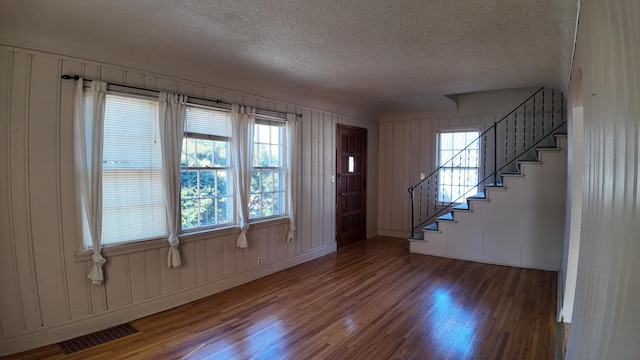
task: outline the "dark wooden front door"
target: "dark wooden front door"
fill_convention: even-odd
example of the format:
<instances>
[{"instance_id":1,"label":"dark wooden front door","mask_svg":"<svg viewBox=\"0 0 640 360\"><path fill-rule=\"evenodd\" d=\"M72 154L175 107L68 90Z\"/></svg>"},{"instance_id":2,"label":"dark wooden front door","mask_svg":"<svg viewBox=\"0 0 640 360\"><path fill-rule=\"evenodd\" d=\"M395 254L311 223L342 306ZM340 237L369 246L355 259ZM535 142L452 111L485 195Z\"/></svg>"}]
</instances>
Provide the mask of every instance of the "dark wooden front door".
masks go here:
<instances>
[{"instance_id":1,"label":"dark wooden front door","mask_svg":"<svg viewBox=\"0 0 640 360\"><path fill-rule=\"evenodd\" d=\"M336 239L338 248L348 245L359 240L365 239L366 235L366 175L367 133L366 129L342 125L338 125L337 136L336 162L337 166L336 223Z\"/></svg>"}]
</instances>

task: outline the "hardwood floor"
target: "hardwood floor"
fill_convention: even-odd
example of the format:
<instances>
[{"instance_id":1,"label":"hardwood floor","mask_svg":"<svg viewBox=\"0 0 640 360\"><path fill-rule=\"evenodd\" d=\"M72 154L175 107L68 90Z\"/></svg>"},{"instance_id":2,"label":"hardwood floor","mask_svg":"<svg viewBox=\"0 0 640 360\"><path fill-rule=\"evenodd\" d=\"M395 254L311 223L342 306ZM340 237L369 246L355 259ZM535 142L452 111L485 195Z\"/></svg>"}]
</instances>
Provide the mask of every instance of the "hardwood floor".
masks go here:
<instances>
[{"instance_id":1,"label":"hardwood floor","mask_svg":"<svg viewBox=\"0 0 640 360\"><path fill-rule=\"evenodd\" d=\"M342 249L335 253L232 289L170 310L131 322L140 332L133 335L66 356L56 344L13 356L18 358L89 359L179 359L450 359L552 359L554 355L557 273L455 260L408 253L405 239L378 237Z\"/></svg>"}]
</instances>

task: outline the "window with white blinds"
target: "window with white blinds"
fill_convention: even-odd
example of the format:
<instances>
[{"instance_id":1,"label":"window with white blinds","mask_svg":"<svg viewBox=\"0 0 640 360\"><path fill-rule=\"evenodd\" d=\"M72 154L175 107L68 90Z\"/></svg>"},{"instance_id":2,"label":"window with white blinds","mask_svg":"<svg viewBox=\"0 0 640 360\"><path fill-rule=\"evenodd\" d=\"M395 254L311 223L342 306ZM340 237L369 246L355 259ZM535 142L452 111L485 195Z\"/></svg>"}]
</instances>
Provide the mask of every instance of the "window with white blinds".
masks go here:
<instances>
[{"instance_id":1,"label":"window with white blinds","mask_svg":"<svg viewBox=\"0 0 640 360\"><path fill-rule=\"evenodd\" d=\"M185 133L181 158L181 227L183 231L199 230L234 223L233 170L231 166L230 155L231 120L228 112L192 106L187 106Z\"/></svg>"},{"instance_id":2,"label":"window with white blinds","mask_svg":"<svg viewBox=\"0 0 640 360\"><path fill-rule=\"evenodd\" d=\"M187 108L187 112L185 128L185 133L194 133L203 134L225 138L227 141L231 136L231 122L229 112L190 105Z\"/></svg>"},{"instance_id":3,"label":"window with white blinds","mask_svg":"<svg viewBox=\"0 0 640 360\"><path fill-rule=\"evenodd\" d=\"M159 102L155 99L110 92L105 97L104 130L102 168L102 244L113 244L166 237L167 233L161 142L159 123ZM181 233L206 230L236 224L236 196L234 182L237 174L231 160L231 144L232 128L230 112L200 105L188 104L186 111L185 128L180 168L167 171L180 171ZM286 162L285 128L283 123L257 119L254 129L254 157L250 160L254 167L251 179L250 219L257 219L286 214L287 185L285 180ZM87 249L92 246L90 236L85 236Z\"/></svg>"},{"instance_id":4,"label":"window with white blinds","mask_svg":"<svg viewBox=\"0 0 640 360\"><path fill-rule=\"evenodd\" d=\"M154 100L109 94L106 97L104 127L103 175L103 217L102 244L140 240L167 236L163 189L162 161L158 115L158 102Z\"/></svg>"}]
</instances>

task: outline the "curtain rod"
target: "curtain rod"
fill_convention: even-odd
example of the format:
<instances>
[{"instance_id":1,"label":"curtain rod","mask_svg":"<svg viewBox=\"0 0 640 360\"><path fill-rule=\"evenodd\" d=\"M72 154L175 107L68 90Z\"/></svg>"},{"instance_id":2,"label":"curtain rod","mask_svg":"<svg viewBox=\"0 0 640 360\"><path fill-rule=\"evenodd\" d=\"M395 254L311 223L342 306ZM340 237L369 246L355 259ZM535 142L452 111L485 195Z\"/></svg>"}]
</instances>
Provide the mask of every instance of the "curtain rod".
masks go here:
<instances>
[{"instance_id":1,"label":"curtain rod","mask_svg":"<svg viewBox=\"0 0 640 360\"><path fill-rule=\"evenodd\" d=\"M155 90L129 85L119 84L115 83L107 82L107 84L113 85L121 87L134 89L136 90L147 91L160 92L159 90ZM234 104L223 101L219 99L214 100L203 98L188 96L188 98L193 99L204 101L213 102L217 104L233 105ZM73 80L78 81L81 77L77 75L65 75L67 74L61 76L62 79L67 80ZM268 110L255 107L256 110L286 115L287 113L279 111ZM295 115L300 118L304 117L302 113L300 113ZM92 80L83 78L83 80L92 81Z\"/></svg>"}]
</instances>

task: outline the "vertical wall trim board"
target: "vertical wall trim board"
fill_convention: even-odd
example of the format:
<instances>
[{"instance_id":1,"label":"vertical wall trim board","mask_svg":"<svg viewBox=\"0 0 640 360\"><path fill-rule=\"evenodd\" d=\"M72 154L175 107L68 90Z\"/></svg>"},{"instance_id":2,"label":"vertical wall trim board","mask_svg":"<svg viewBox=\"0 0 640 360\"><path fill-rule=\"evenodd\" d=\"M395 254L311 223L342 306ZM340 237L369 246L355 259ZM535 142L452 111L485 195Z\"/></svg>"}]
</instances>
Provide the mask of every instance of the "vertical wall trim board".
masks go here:
<instances>
[{"instance_id":1,"label":"vertical wall trim board","mask_svg":"<svg viewBox=\"0 0 640 360\"><path fill-rule=\"evenodd\" d=\"M150 298L151 296L150 284L149 271L149 267L148 262L147 255L148 254L144 253L144 264L146 284L146 298Z\"/></svg>"},{"instance_id":2,"label":"vertical wall trim board","mask_svg":"<svg viewBox=\"0 0 640 360\"><path fill-rule=\"evenodd\" d=\"M134 302L133 299L133 294L131 276L132 275L130 263L130 254L126 254L128 255L125 255L125 262L128 276L126 277L129 297L129 304L131 304Z\"/></svg>"},{"instance_id":3,"label":"vertical wall trim board","mask_svg":"<svg viewBox=\"0 0 640 360\"><path fill-rule=\"evenodd\" d=\"M26 330L26 324L25 311L21 297L20 279L17 267L17 252L14 233L14 229L16 225L14 221L12 201L12 177L10 176L11 152L11 129L10 118L12 107L11 97L13 86L13 73L15 57L15 52L11 51L8 54L8 65L6 71L7 83L6 117L7 121L3 123L6 128L6 147L5 151L6 163L7 168L5 173L7 177L6 185L7 193L8 219L9 225L7 228L11 252L11 257L13 273L15 294L17 298L16 301L19 307L22 320L22 331Z\"/></svg>"},{"instance_id":4,"label":"vertical wall trim board","mask_svg":"<svg viewBox=\"0 0 640 360\"><path fill-rule=\"evenodd\" d=\"M328 223L324 219L325 210L327 205L327 200L324 191L325 177L327 173L325 167L324 145L325 143L324 133L327 126L327 116L323 113L321 113L322 117L321 125L318 130L318 144L319 148L318 153L318 159L317 163L319 168L318 175L319 180L318 185L318 200L319 212L317 216L321 224L320 233L320 238L317 246L321 246L327 244L327 235L326 237Z\"/></svg>"},{"instance_id":5,"label":"vertical wall trim board","mask_svg":"<svg viewBox=\"0 0 640 360\"><path fill-rule=\"evenodd\" d=\"M91 290L92 283L87 288L87 295L89 307L89 314L95 314L94 309L93 302L93 298ZM84 268L84 273L87 274L89 270L88 262L83 262Z\"/></svg>"},{"instance_id":6,"label":"vertical wall trim board","mask_svg":"<svg viewBox=\"0 0 640 360\"><path fill-rule=\"evenodd\" d=\"M179 272L179 290L181 290L185 288L184 282L184 278L185 268L181 266L182 267L176 268L170 268L170 270L173 269L178 272ZM181 255L182 259L185 259L187 262L187 264L189 260L184 258L186 257L183 255Z\"/></svg>"},{"instance_id":7,"label":"vertical wall trim board","mask_svg":"<svg viewBox=\"0 0 640 360\"><path fill-rule=\"evenodd\" d=\"M154 256L158 258L158 263L157 261L158 266L157 270L157 274L162 274L162 270L161 268L165 262L163 262L160 249L153 250ZM165 293L162 278L160 278L159 281L159 287L160 295L164 295Z\"/></svg>"},{"instance_id":8,"label":"vertical wall trim board","mask_svg":"<svg viewBox=\"0 0 640 360\"><path fill-rule=\"evenodd\" d=\"M332 132L334 119L333 115L329 114L323 129L323 152L322 163L323 161L322 184L324 204L322 219L325 231L323 244L330 244L335 240L332 235L335 231L332 216L333 212L331 210L334 206L332 202L332 184L329 177L333 173L331 155L331 151L332 147L326 145L332 143Z\"/></svg>"},{"instance_id":9,"label":"vertical wall trim board","mask_svg":"<svg viewBox=\"0 0 640 360\"><path fill-rule=\"evenodd\" d=\"M318 135L318 143L320 146L320 152L318 155L318 166L322 169L320 172L320 191L318 196L320 211L318 215L322 221L322 237L319 246L321 246L329 244L329 236L331 223L330 219L327 219L327 194L326 189L327 179L332 171L326 167L327 160L326 146L323 145L329 140L325 137L327 130L327 128L331 126L331 116L324 113L322 113L322 128Z\"/></svg>"},{"instance_id":10,"label":"vertical wall trim board","mask_svg":"<svg viewBox=\"0 0 640 360\"><path fill-rule=\"evenodd\" d=\"M65 262L65 248L62 213L63 213L62 204L62 198L61 165L60 155L61 149L60 144L61 118L62 80L60 76L56 76L56 102L55 121L57 132L55 132L55 171L56 191L57 211L56 215L58 224L58 238L60 243L59 252L59 257L62 270L60 274L64 289L63 294L66 304L67 320L71 320L71 306L69 296L69 289L66 266L64 266ZM58 59L58 75L62 74L63 61Z\"/></svg>"},{"instance_id":11,"label":"vertical wall trim board","mask_svg":"<svg viewBox=\"0 0 640 360\"><path fill-rule=\"evenodd\" d=\"M193 286L197 286L200 283L198 275L199 261L198 256L198 252L197 250L199 242L197 242L193 244L193 245L195 249L195 255L193 261L195 269L195 285Z\"/></svg>"},{"instance_id":12,"label":"vertical wall trim board","mask_svg":"<svg viewBox=\"0 0 640 360\"><path fill-rule=\"evenodd\" d=\"M206 261L204 265L205 273L204 271L205 277L205 282L206 282L210 281L209 274L209 270L208 272L209 266L209 262L210 260L208 256L207 257L206 255L205 260ZM204 241L204 253L207 254L208 254L209 248L208 250L209 244L208 246L208 241ZM237 260L237 255L236 258Z\"/></svg>"},{"instance_id":13,"label":"vertical wall trim board","mask_svg":"<svg viewBox=\"0 0 640 360\"><path fill-rule=\"evenodd\" d=\"M313 237L310 248L314 248L320 245L322 233L321 234L322 225L319 218L320 210L320 199L318 190L319 188L320 175L319 171L320 167L319 161L320 157L319 155L320 149L319 134L323 119L322 114L315 112L315 121L312 121L312 153L311 182L312 186L311 191L311 197L312 235Z\"/></svg>"},{"instance_id":14,"label":"vertical wall trim board","mask_svg":"<svg viewBox=\"0 0 640 360\"><path fill-rule=\"evenodd\" d=\"M31 81L32 63L34 55L27 55L27 72L25 78L25 100L24 104L25 120L24 148L25 156L25 185L26 189L25 198L27 221L29 225L27 227L27 242L29 253L29 263L33 270L31 274L36 296L36 315L40 325L43 326L42 307L37 278L37 265L35 258L33 239L33 226L31 210L30 171L29 172L30 155L29 150L30 116L29 106L31 91Z\"/></svg>"}]
</instances>

